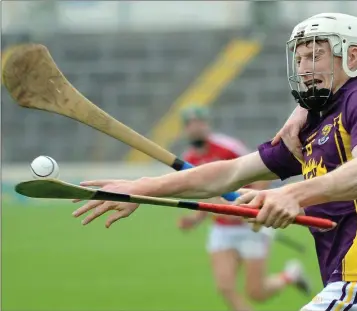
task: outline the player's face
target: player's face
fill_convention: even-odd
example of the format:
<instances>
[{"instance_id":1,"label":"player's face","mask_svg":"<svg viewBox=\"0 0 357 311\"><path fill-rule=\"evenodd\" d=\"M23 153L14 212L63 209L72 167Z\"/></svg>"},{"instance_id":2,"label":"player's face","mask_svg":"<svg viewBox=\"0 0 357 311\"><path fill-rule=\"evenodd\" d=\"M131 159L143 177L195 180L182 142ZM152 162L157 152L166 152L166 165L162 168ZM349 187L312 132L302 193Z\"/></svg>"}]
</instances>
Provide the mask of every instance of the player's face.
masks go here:
<instances>
[{"instance_id":1,"label":"player's face","mask_svg":"<svg viewBox=\"0 0 357 311\"><path fill-rule=\"evenodd\" d=\"M208 122L204 120L196 119L191 119L186 123L185 130L186 135L189 140L205 140L209 134L210 128Z\"/></svg>"},{"instance_id":2,"label":"player's face","mask_svg":"<svg viewBox=\"0 0 357 311\"><path fill-rule=\"evenodd\" d=\"M326 41L317 41L315 42L311 41L306 44L301 44L296 48L295 61L297 73L300 75L303 88L307 89L315 86L318 89L324 88L329 89L334 93L348 80L348 77L342 68L342 58L334 56L331 51L330 44Z\"/></svg>"}]
</instances>

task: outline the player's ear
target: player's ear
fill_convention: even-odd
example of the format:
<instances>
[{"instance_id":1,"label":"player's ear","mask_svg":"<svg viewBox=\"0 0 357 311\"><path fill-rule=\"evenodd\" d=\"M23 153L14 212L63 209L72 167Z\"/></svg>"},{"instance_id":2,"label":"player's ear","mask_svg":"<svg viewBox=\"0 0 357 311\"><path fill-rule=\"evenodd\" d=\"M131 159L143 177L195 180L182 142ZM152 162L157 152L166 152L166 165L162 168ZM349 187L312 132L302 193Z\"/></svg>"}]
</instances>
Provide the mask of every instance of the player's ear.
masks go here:
<instances>
[{"instance_id":1,"label":"player's ear","mask_svg":"<svg viewBox=\"0 0 357 311\"><path fill-rule=\"evenodd\" d=\"M348 66L351 71L357 70L357 45L354 45L349 47L348 60Z\"/></svg>"}]
</instances>

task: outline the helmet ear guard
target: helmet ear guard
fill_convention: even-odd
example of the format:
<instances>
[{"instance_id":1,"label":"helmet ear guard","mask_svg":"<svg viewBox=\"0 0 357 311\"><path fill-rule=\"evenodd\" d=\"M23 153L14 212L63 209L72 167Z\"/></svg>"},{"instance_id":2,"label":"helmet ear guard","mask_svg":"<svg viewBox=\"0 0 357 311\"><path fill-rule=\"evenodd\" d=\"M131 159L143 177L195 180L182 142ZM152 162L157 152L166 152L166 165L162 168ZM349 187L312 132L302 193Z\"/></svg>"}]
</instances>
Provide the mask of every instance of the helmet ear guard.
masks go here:
<instances>
[{"instance_id":1,"label":"helmet ear guard","mask_svg":"<svg viewBox=\"0 0 357 311\"><path fill-rule=\"evenodd\" d=\"M348 66L348 49L352 46L356 46L357 48L357 39L356 42L347 41L342 44L342 52L345 56L346 57L342 57L342 64L344 72L350 77L352 78L357 77L357 69L353 70L351 70Z\"/></svg>"}]
</instances>

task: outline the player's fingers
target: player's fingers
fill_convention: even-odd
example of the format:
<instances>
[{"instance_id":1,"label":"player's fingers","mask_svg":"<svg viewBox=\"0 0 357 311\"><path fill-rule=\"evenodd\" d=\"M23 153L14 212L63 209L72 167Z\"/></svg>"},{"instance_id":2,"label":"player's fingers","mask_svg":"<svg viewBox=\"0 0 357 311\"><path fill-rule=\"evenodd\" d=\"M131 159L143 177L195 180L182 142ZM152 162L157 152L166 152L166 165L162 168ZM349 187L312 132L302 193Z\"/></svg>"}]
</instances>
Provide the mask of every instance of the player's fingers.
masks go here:
<instances>
[{"instance_id":1,"label":"player's fingers","mask_svg":"<svg viewBox=\"0 0 357 311\"><path fill-rule=\"evenodd\" d=\"M265 205L261 204L261 208L256 218L256 222L265 226L268 226L267 219L268 221L268 216L270 215L271 211L271 206L266 204Z\"/></svg>"},{"instance_id":2,"label":"player's fingers","mask_svg":"<svg viewBox=\"0 0 357 311\"><path fill-rule=\"evenodd\" d=\"M84 181L80 182L80 185L83 186L91 186L102 187L106 185L114 182L114 180L106 179L108 180L98 180Z\"/></svg>"},{"instance_id":3,"label":"player's fingers","mask_svg":"<svg viewBox=\"0 0 357 311\"><path fill-rule=\"evenodd\" d=\"M264 203L264 195L263 195L259 192L250 202L247 206L250 208L260 208ZM256 232L258 232L260 229L261 223L257 217L260 215L258 214L259 215L255 218L249 218L247 222L252 224L253 225L252 230ZM256 230L258 231L255 231Z\"/></svg>"},{"instance_id":4,"label":"player's fingers","mask_svg":"<svg viewBox=\"0 0 357 311\"><path fill-rule=\"evenodd\" d=\"M280 210L278 210L271 208L270 207L270 211L266 213L266 217L265 220L264 225L268 227L278 228L280 227L281 222L287 218L287 214L286 216L283 211L279 209ZM275 224L275 227L274 226Z\"/></svg>"},{"instance_id":5,"label":"player's fingers","mask_svg":"<svg viewBox=\"0 0 357 311\"><path fill-rule=\"evenodd\" d=\"M295 220L296 214L290 210L290 211L286 209L281 209L276 211L278 212L276 213L277 217L273 220L272 227L276 229L280 228L284 229L285 228L289 225Z\"/></svg>"},{"instance_id":6,"label":"player's fingers","mask_svg":"<svg viewBox=\"0 0 357 311\"><path fill-rule=\"evenodd\" d=\"M279 228L284 229L290 225L293 221L289 219L284 219L286 220L282 221L279 227L274 227L273 225L273 228L277 229Z\"/></svg>"},{"instance_id":7,"label":"player's fingers","mask_svg":"<svg viewBox=\"0 0 357 311\"><path fill-rule=\"evenodd\" d=\"M247 205L248 208L261 208L263 206L264 202L265 195L260 191L254 191L254 196L251 200L251 197L249 197L250 201ZM247 196L249 195L248 193Z\"/></svg>"},{"instance_id":8,"label":"player's fingers","mask_svg":"<svg viewBox=\"0 0 357 311\"><path fill-rule=\"evenodd\" d=\"M237 190L238 194L241 196L250 192L251 190L252 192L252 189L244 188L239 188L241 189Z\"/></svg>"},{"instance_id":9,"label":"player's fingers","mask_svg":"<svg viewBox=\"0 0 357 311\"><path fill-rule=\"evenodd\" d=\"M85 218L82 222L83 225L86 225L93 221L95 219L102 215L108 211L112 209L113 202L104 202L103 204L95 208L90 215ZM115 206L120 205L116 203Z\"/></svg>"},{"instance_id":10,"label":"player's fingers","mask_svg":"<svg viewBox=\"0 0 357 311\"><path fill-rule=\"evenodd\" d=\"M186 221L183 221L179 222L178 226L180 230L188 229L193 226L191 222L184 220Z\"/></svg>"},{"instance_id":11,"label":"player's fingers","mask_svg":"<svg viewBox=\"0 0 357 311\"><path fill-rule=\"evenodd\" d=\"M262 229L263 225L257 222L256 218L250 218L246 221L251 224L251 230L254 232L258 232Z\"/></svg>"},{"instance_id":12,"label":"player's fingers","mask_svg":"<svg viewBox=\"0 0 357 311\"><path fill-rule=\"evenodd\" d=\"M284 229L294 222L295 218L296 217L294 217L290 214L286 214L282 219L278 225L277 223L275 228L273 224L273 226L276 230L277 229L279 228Z\"/></svg>"},{"instance_id":13,"label":"player's fingers","mask_svg":"<svg viewBox=\"0 0 357 311\"><path fill-rule=\"evenodd\" d=\"M73 216L78 217L92 209L95 208L103 203L104 201L93 200L88 202L76 210L72 213Z\"/></svg>"},{"instance_id":14,"label":"player's fingers","mask_svg":"<svg viewBox=\"0 0 357 311\"><path fill-rule=\"evenodd\" d=\"M257 196L258 192L253 190L250 191L245 193L235 200L234 204L236 205L247 204L251 203L253 199Z\"/></svg>"},{"instance_id":15,"label":"player's fingers","mask_svg":"<svg viewBox=\"0 0 357 311\"><path fill-rule=\"evenodd\" d=\"M257 232L259 232L262 228L263 227L260 223L256 223L256 221L252 226L252 231Z\"/></svg>"},{"instance_id":16,"label":"player's fingers","mask_svg":"<svg viewBox=\"0 0 357 311\"><path fill-rule=\"evenodd\" d=\"M131 211L127 209L123 209L123 210L116 211L116 212L112 214L108 217L106 222L105 224L106 228L110 228L111 225L117 221L123 218L124 218L128 217L131 213Z\"/></svg>"},{"instance_id":17,"label":"player's fingers","mask_svg":"<svg viewBox=\"0 0 357 311\"><path fill-rule=\"evenodd\" d=\"M275 229L281 228L284 223L288 223L289 221L289 219L285 216L279 216L281 217L277 217L273 219L269 219L268 217L268 222L269 220L271 224L271 228L272 227Z\"/></svg>"},{"instance_id":18,"label":"player's fingers","mask_svg":"<svg viewBox=\"0 0 357 311\"><path fill-rule=\"evenodd\" d=\"M278 144L282 137L281 132L280 130L274 137L271 143L273 146L277 144Z\"/></svg>"}]
</instances>

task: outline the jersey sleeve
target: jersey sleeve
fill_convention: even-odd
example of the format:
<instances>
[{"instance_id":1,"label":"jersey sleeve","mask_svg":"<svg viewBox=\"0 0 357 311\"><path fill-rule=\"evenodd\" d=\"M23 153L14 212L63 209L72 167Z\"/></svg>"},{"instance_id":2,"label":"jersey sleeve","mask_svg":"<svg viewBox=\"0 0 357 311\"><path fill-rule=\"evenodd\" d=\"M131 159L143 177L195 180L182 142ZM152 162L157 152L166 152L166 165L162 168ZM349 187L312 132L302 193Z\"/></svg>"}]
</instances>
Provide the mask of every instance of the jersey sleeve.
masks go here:
<instances>
[{"instance_id":1,"label":"jersey sleeve","mask_svg":"<svg viewBox=\"0 0 357 311\"><path fill-rule=\"evenodd\" d=\"M357 147L357 91L353 91L347 98L346 101L346 109L344 114L345 118L346 130L350 135L351 141L351 152L356 145Z\"/></svg>"},{"instance_id":2,"label":"jersey sleeve","mask_svg":"<svg viewBox=\"0 0 357 311\"><path fill-rule=\"evenodd\" d=\"M272 146L270 141L259 146L258 149L262 160L269 170L278 176L282 181L290 177L300 175L302 174L302 165L293 155L288 149L285 144L281 141L278 145Z\"/></svg>"}]
</instances>

